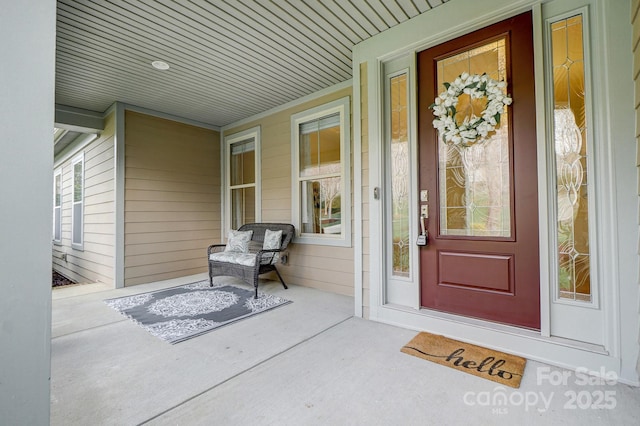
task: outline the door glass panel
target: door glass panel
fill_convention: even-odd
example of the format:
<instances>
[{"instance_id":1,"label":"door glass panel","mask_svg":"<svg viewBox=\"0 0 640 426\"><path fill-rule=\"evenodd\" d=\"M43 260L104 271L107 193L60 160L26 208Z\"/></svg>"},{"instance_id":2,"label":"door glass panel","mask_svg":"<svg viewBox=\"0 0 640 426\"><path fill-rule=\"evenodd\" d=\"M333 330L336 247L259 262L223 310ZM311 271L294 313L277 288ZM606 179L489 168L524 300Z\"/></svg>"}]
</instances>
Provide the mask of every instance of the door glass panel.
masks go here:
<instances>
[{"instance_id":1,"label":"door glass panel","mask_svg":"<svg viewBox=\"0 0 640 426\"><path fill-rule=\"evenodd\" d=\"M551 24L551 36L553 64L554 116L554 141L556 157L557 189L557 210L558 296L563 299L591 301L591 296L587 177L587 163L585 81L582 16L578 15Z\"/></svg>"},{"instance_id":2,"label":"door glass panel","mask_svg":"<svg viewBox=\"0 0 640 426\"><path fill-rule=\"evenodd\" d=\"M389 166L390 172L392 235L391 247L392 253L392 272L394 276L408 277L410 273L409 196L409 155L407 73L390 78L389 85L390 149L390 162Z\"/></svg>"},{"instance_id":3,"label":"door glass panel","mask_svg":"<svg viewBox=\"0 0 640 426\"><path fill-rule=\"evenodd\" d=\"M506 106L501 114L500 123L493 134L483 142L469 146L461 146L445 143L441 137L438 148L439 162L439 183L440 235L447 236L492 237L512 237L510 172L509 125L508 112ZM506 39L502 38L441 60L437 61L437 73L438 93L445 91L445 82L451 82L464 72L471 74L486 74L491 78L498 81L506 81ZM458 100L456 120L460 122L472 114L479 116L487 102L486 98L473 100L466 94L462 94Z\"/></svg>"}]
</instances>

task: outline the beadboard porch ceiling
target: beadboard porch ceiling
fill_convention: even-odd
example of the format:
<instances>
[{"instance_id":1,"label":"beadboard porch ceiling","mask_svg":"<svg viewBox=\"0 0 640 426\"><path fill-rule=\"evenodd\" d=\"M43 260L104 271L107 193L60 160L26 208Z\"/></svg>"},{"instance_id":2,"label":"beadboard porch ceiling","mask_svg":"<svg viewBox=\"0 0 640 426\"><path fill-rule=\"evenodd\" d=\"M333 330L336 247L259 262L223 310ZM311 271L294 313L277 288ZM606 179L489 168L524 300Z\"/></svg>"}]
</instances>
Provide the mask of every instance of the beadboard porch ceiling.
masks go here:
<instances>
[{"instance_id":1,"label":"beadboard porch ceiling","mask_svg":"<svg viewBox=\"0 0 640 426\"><path fill-rule=\"evenodd\" d=\"M217 126L229 124L352 78L352 49L357 43L451 0L141 0L57 0L56 104L100 112L104 112L115 100ZM171 67L164 71L153 69L152 61L164 61Z\"/></svg>"}]
</instances>

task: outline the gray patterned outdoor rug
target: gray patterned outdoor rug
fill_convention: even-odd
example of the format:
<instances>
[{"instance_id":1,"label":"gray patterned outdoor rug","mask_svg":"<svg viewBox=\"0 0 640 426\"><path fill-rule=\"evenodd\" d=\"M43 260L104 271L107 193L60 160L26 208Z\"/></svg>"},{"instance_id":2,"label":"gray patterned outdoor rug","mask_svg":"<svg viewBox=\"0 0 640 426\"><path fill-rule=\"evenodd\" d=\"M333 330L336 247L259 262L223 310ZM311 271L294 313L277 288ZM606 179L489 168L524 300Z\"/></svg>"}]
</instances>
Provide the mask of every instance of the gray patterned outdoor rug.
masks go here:
<instances>
[{"instance_id":1,"label":"gray patterned outdoor rug","mask_svg":"<svg viewBox=\"0 0 640 426\"><path fill-rule=\"evenodd\" d=\"M174 344L208 332L220 327L265 311L290 303L291 301L276 296L260 293L258 299L254 299L254 291L230 285L210 287L208 281L199 282L152 292L105 300L106 304L134 321L153 335Z\"/></svg>"}]
</instances>

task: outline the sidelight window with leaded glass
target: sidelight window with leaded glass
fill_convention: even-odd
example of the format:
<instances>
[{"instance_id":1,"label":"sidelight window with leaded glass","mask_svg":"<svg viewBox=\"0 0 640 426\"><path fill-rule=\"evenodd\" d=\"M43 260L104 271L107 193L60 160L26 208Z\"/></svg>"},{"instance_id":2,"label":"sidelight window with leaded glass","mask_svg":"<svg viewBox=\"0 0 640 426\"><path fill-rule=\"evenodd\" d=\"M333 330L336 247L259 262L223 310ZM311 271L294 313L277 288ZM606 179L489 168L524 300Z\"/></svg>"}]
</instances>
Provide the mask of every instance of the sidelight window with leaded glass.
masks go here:
<instances>
[{"instance_id":1,"label":"sidelight window with leaded glass","mask_svg":"<svg viewBox=\"0 0 640 426\"><path fill-rule=\"evenodd\" d=\"M388 160L390 204L388 213L391 225L390 252L392 253L391 272L393 276L404 277L409 277L411 262L410 226L409 173L410 165L409 150L409 132L408 73L404 71L399 74L391 76L387 82L388 90L388 140L387 156Z\"/></svg>"},{"instance_id":2,"label":"sidelight window with leaded glass","mask_svg":"<svg viewBox=\"0 0 640 426\"><path fill-rule=\"evenodd\" d=\"M553 73L553 139L555 155L556 191L557 202L556 219L558 297L565 300L592 301L590 256L588 172L588 161L589 157L587 135L590 130L587 119L585 74L583 16L577 15L551 23L551 53Z\"/></svg>"}]
</instances>

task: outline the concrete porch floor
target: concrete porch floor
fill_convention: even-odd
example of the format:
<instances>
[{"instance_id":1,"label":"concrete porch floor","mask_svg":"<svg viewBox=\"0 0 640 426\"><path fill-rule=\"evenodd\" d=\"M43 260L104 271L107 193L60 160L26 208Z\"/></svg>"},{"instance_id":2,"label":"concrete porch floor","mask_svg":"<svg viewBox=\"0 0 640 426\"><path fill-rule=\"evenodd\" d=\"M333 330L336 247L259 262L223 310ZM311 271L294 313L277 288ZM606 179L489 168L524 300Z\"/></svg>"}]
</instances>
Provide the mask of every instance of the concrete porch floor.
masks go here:
<instances>
[{"instance_id":1,"label":"concrete porch floor","mask_svg":"<svg viewBox=\"0 0 640 426\"><path fill-rule=\"evenodd\" d=\"M636 425L640 416L640 389L618 383L608 384L594 378L587 383L575 373L529 360L520 389L506 388L489 381L401 353L399 349L415 335L414 331L352 317L354 299L293 285L287 291L277 282L265 282L260 290L291 299L292 303L221 328L175 345L169 344L153 336L106 305L104 299L151 291L206 279L205 274L116 290L97 283L53 289L51 379L51 425L406 425L505 424Z\"/></svg>"}]
</instances>

